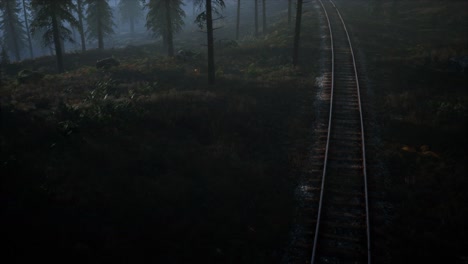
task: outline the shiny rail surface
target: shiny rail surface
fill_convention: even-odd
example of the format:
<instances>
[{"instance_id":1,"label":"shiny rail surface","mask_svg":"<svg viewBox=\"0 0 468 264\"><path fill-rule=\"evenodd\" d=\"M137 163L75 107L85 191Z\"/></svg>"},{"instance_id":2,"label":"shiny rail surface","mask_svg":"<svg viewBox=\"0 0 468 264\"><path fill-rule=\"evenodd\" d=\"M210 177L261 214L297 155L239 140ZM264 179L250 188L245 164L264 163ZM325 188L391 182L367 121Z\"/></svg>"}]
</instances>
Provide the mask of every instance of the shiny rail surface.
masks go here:
<instances>
[{"instance_id":1,"label":"shiny rail surface","mask_svg":"<svg viewBox=\"0 0 468 264\"><path fill-rule=\"evenodd\" d=\"M327 138L322 173L320 195L312 253L311 263L371 263L369 204L368 194L364 127L358 73L352 45L345 23L333 0L318 0L326 17L330 34L331 65L330 102Z\"/></svg>"}]
</instances>

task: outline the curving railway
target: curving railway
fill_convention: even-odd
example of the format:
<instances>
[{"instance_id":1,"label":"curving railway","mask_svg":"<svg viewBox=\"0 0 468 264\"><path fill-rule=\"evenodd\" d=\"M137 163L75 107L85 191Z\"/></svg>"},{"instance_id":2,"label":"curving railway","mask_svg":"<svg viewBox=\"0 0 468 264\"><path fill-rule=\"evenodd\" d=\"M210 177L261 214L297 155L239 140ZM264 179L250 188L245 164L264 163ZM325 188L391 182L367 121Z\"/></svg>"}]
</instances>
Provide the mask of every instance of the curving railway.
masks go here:
<instances>
[{"instance_id":1,"label":"curving railway","mask_svg":"<svg viewBox=\"0 0 468 264\"><path fill-rule=\"evenodd\" d=\"M310 263L371 263L369 207L367 184L365 141L362 108L357 66L350 38L344 21L338 9L332 0L318 0L322 8L327 21L330 37L331 64L329 79L325 83L330 94L328 122L325 126L326 143L324 150L319 192L320 197L318 202Z\"/></svg>"}]
</instances>

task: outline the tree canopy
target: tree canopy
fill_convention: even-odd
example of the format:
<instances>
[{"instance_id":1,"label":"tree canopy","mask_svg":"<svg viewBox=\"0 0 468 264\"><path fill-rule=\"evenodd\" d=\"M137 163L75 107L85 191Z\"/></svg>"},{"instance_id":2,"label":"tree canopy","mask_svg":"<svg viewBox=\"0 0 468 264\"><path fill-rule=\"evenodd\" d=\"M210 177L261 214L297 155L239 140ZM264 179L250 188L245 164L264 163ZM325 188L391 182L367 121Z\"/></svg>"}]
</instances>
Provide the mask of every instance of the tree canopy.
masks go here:
<instances>
[{"instance_id":1,"label":"tree canopy","mask_svg":"<svg viewBox=\"0 0 468 264\"><path fill-rule=\"evenodd\" d=\"M86 18L88 26L87 30L87 34L89 39L93 39L98 41L98 49L104 49L104 37L109 35L114 34L113 26L114 26L112 10L107 0L86 0L85 2L87 5Z\"/></svg>"},{"instance_id":2,"label":"tree canopy","mask_svg":"<svg viewBox=\"0 0 468 264\"><path fill-rule=\"evenodd\" d=\"M49 45L54 44L57 60L58 72L64 72L63 59L63 48L62 43L65 39L73 43L72 31L63 24L66 22L73 27L77 27L78 23L72 13L75 8L71 0L32 0L31 5L35 12L35 16L31 24L31 30L32 34L38 33L40 31L45 45Z\"/></svg>"},{"instance_id":3,"label":"tree canopy","mask_svg":"<svg viewBox=\"0 0 468 264\"><path fill-rule=\"evenodd\" d=\"M2 40L4 44L5 49L13 54L18 62L21 58L21 51L26 45L26 33L22 22L19 17L21 10L19 3L15 0L2 0L0 3L0 28L3 32Z\"/></svg>"},{"instance_id":4,"label":"tree canopy","mask_svg":"<svg viewBox=\"0 0 468 264\"><path fill-rule=\"evenodd\" d=\"M130 26L130 29L131 33L134 33L135 22L139 21L144 12L142 12L143 8L142 4L140 1L130 0L120 0L119 5L119 12L121 17L123 21L128 22L129 22Z\"/></svg>"},{"instance_id":5,"label":"tree canopy","mask_svg":"<svg viewBox=\"0 0 468 264\"><path fill-rule=\"evenodd\" d=\"M162 36L164 46L167 47L169 56L174 56L173 45L173 35L181 30L184 23L183 18L185 17L185 13L182 8L183 2L182 0L150 0L144 5L149 11L147 15L146 22L146 27L153 32L155 36Z\"/></svg>"}]
</instances>

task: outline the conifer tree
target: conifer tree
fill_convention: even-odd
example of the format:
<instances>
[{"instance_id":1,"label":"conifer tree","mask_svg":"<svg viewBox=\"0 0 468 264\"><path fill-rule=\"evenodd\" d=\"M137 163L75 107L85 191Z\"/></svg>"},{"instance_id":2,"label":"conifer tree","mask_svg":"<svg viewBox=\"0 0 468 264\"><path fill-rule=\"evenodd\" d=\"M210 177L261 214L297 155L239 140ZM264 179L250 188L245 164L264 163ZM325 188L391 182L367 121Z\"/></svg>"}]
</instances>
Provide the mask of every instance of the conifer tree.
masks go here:
<instances>
[{"instance_id":1,"label":"conifer tree","mask_svg":"<svg viewBox=\"0 0 468 264\"><path fill-rule=\"evenodd\" d=\"M135 30L135 22L137 22L141 17L143 13L142 10L142 6L140 1L132 0L120 0L119 5L119 10L121 17L123 21L129 22L130 30L131 34L133 34Z\"/></svg>"},{"instance_id":2,"label":"conifer tree","mask_svg":"<svg viewBox=\"0 0 468 264\"><path fill-rule=\"evenodd\" d=\"M34 56L32 42L29 26L28 16L29 17L28 9L30 9L30 7L26 2L25 0L22 0L23 11L24 17L24 23L26 31L27 41L28 39L28 46L30 54L31 59L35 57Z\"/></svg>"},{"instance_id":3,"label":"conifer tree","mask_svg":"<svg viewBox=\"0 0 468 264\"><path fill-rule=\"evenodd\" d=\"M214 34L213 21L214 19L213 14L221 14L221 10L225 8L224 0L198 0L198 2L201 6L204 2L205 7L205 11L199 14L196 21L202 28L206 26L207 36L208 60L208 76L209 84L212 85L215 83L215 74L214 49Z\"/></svg>"},{"instance_id":4,"label":"conifer tree","mask_svg":"<svg viewBox=\"0 0 468 264\"><path fill-rule=\"evenodd\" d=\"M241 4L241 0L237 0L237 5L236 22L236 40L240 39L239 38L240 30L240 16Z\"/></svg>"},{"instance_id":5,"label":"conifer tree","mask_svg":"<svg viewBox=\"0 0 468 264\"><path fill-rule=\"evenodd\" d=\"M267 32L267 25L266 8L266 0L262 0L262 18L263 34L265 35Z\"/></svg>"},{"instance_id":6,"label":"conifer tree","mask_svg":"<svg viewBox=\"0 0 468 264\"><path fill-rule=\"evenodd\" d=\"M258 0L254 0L254 21L255 33L255 37L257 37L259 33L258 18Z\"/></svg>"},{"instance_id":7,"label":"conifer tree","mask_svg":"<svg viewBox=\"0 0 468 264\"><path fill-rule=\"evenodd\" d=\"M58 72L64 72L63 57L63 53L62 44L63 40L74 41L71 37L72 33L70 29L64 26L64 22L66 22L73 27L77 27L78 23L72 13L75 8L71 0L31 0L31 6L35 13L35 16L31 24L31 32L33 35L39 32L42 33L43 43L47 46L53 44L55 48L55 53L57 60L57 64Z\"/></svg>"},{"instance_id":8,"label":"conifer tree","mask_svg":"<svg viewBox=\"0 0 468 264\"><path fill-rule=\"evenodd\" d=\"M94 39L98 41L98 48L103 51L104 47L104 37L110 35L114 33L113 26L114 26L112 10L107 0L85 0L87 7L86 18L88 27L87 29L88 39Z\"/></svg>"},{"instance_id":9,"label":"conifer tree","mask_svg":"<svg viewBox=\"0 0 468 264\"><path fill-rule=\"evenodd\" d=\"M26 45L25 32L24 27L22 22L19 18L19 14L21 10L19 3L15 0L0 0L0 9L1 13L0 18L0 28L3 32L3 41L5 49L13 54L18 62L21 58L21 51Z\"/></svg>"},{"instance_id":10,"label":"conifer tree","mask_svg":"<svg viewBox=\"0 0 468 264\"><path fill-rule=\"evenodd\" d=\"M185 17L185 13L182 8L183 3L182 0L150 0L145 6L149 11L147 15L146 23L146 27L150 30L157 36L162 36L163 42L164 47L168 49L168 56L172 57L174 54L173 35L181 30L184 23L183 18Z\"/></svg>"},{"instance_id":11,"label":"conifer tree","mask_svg":"<svg viewBox=\"0 0 468 264\"><path fill-rule=\"evenodd\" d=\"M78 24L78 29L80 36L82 52L86 51L86 37L84 27L84 15L85 5L84 0L76 0L76 9Z\"/></svg>"}]
</instances>

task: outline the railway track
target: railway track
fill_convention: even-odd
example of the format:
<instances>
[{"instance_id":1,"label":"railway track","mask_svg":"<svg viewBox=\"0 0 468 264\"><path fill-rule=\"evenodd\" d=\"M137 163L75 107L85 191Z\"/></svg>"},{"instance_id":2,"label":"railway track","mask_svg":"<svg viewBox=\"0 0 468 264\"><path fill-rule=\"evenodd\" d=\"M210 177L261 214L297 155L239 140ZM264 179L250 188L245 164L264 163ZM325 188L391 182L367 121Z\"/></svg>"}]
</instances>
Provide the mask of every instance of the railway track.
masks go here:
<instances>
[{"instance_id":1,"label":"railway track","mask_svg":"<svg viewBox=\"0 0 468 264\"><path fill-rule=\"evenodd\" d=\"M330 73L325 84L330 94L328 124L326 132L326 145L323 157L323 166L320 191L312 252L311 263L371 263L369 212L366 166L365 141L361 101L357 68L352 46L346 26L339 11L332 0L318 0L322 8L326 18L330 35L331 66Z\"/></svg>"}]
</instances>

